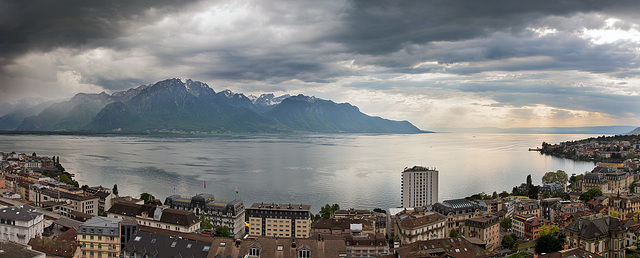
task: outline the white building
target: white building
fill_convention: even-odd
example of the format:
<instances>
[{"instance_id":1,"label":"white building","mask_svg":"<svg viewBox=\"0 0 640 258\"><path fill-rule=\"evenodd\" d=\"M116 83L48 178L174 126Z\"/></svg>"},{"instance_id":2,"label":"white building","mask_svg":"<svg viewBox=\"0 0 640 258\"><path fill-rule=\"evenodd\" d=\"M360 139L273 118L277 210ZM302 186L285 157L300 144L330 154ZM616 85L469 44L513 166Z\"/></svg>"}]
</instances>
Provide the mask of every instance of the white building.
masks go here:
<instances>
[{"instance_id":1,"label":"white building","mask_svg":"<svg viewBox=\"0 0 640 258\"><path fill-rule=\"evenodd\" d=\"M402 207L407 208L432 205L438 202L438 171L434 168L427 168L419 166L415 166L411 168L405 168L402 174Z\"/></svg>"},{"instance_id":2,"label":"white building","mask_svg":"<svg viewBox=\"0 0 640 258\"><path fill-rule=\"evenodd\" d=\"M28 205L23 205L19 207L12 207L0 209L0 240L5 241L11 241L26 245L32 237L42 236L44 228L44 214L36 212L36 209Z\"/></svg>"}]
</instances>

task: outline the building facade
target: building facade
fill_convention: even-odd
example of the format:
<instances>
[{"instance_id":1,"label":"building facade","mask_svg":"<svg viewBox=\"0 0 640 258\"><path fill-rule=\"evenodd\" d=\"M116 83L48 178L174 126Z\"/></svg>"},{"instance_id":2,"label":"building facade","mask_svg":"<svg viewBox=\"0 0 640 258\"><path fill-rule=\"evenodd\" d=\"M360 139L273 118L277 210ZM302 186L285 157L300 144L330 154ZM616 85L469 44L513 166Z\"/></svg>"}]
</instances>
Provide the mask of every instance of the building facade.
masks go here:
<instances>
[{"instance_id":1,"label":"building facade","mask_svg":"<svg viewBox=\"0 0 640 258\"><path fill-rule=\"evenodd\" d=\"M77 237L81 250L81 257L117 257L120 255L121 245L121 227L121 219L102 217L94 217L85 222L78 228Z\"/></svg>"},{"instance_id":2,"label":"building facade","mask_svg":"<svg viewBox=\"0 0 640 258\"><path fill-rule=\"evenodd\" d=\"M415 166L410 168L405 168L402 174L402 207L409 208L432 205L438 202L438 171L434 168L427 168L419 166Z\"/></svg>"},{"instance_id":3,"label":"building facade","mask_svg":"<svg viewBox=\"0 0 640 258\"><path fill-rule=\"evenodd\" d=\"M41 237L44 229L44 215L40 213L36 212L35 208L28 205L23 205L19 207L12 207L0 209L0 240L5 241L11 241L25 245L28 244L29 240L34 237Z\"/></svg>"},{"instance_id":4,"label":"building facade","mask_svg":"<svg viewBox=\"0 0 640 258\"><path fill-rule=\"evenodd\" d=\"M410 244L419 241L442 238L446 237L448 232L445 232L446 228L446 217L435 212L419 213L412 213L400 214L394 223L395 227L395 240L403 244Z\"/></svg>"},{"instance_id":5,"label":"building facade","mask_svg":"<svg viewBox=\"0 0 640 258\"><path fill-rule=\"evenodd\" d=\"M207 219L211 222L213 226L227 226L234 236L241 237L245 234L245 208L243 203L241 200L217 199L211 194L202 193L192 197L176 195L168 196L163 204L167 205L173 209L183 210L192 212L197 216L204 214Z\"/></svg>"},{"instance_id":6,"label":"building facade","mask_svg":"<svg viewBox=\"0 0 640 258\"><path fill-rule=\"evenodd\" d=\"M459 234L464 234L464 227L466 220L475 216L478 216L487 211L487 206L483 206L476 202L474 202L464 199L456 199L452 200L446 200L441 203L437 203L433 205L432 210L446 217L446 227L447 237L452 228L457 230Z\"/></svg>"},{"instance_id":7,"label":"building facade","mask_svg":"<svg viewBox=\"0 0 640 258\"><path fill-rule=\"evenodd\" d=\"M484 214L480 216L473 217L467 220L465 224L465 236L471 237L475 237L483 241L487 244L487 250L492 251L499 246L500 240L500 227L499 225L500 221L499 217L493 214Z\"/></svg>"},{"instance_id":8,"label":"building facade","mask_svg":"<svg viewBox=\"0 0 640 258\"><path fill-rule=\"evenodd\" d=\"M311 227L310 205L300 204L286 204L264 203L255 203L248 209L249 217L249 236L268 236L294 238L309 238Z\"/></svg>"},{"instance_id":9,"label":"building facade","mask_svg":"<svg viewBox=\"0 0 640 258\"><path fill-rule=\"evenodd\" d=\"M625 257L625 237L627 230L619 219L609 216L601 214L595 214L588 216L580 217L565 228L566 236L565 240L569 248L579 248L609 258L620 258Z\"/></svg>"}]
</instances>

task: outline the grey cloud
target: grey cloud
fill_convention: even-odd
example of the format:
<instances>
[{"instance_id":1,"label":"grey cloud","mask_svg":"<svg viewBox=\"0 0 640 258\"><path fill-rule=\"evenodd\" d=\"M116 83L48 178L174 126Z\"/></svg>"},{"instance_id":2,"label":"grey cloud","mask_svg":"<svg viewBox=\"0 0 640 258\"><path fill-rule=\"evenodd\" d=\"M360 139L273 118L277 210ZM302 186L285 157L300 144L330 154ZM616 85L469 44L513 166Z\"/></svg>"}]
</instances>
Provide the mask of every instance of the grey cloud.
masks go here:
<instances>
[{"instance_id":1,"label":"grey cloud","mask_svg":"<svg viewBox=\"0 0 640 258\"><path fill-rule=\"evenodd\" d=\"M640 4L636 1L583 1L579 0L559 1L548 0L531 2L502 0L484 1L469 1L461 0L439 1L398 1L390 0L368 1L357 1L350 1L346 8L343 18L345 25L337 40L346 43L355 52L371 54L384 54L394 52L413 44L422 44L441 41L457 41L486 36L496 31L504 31L518 33L531 24L549 16L561 16L615 9L619 6L629 9L637 8Z\"/></svg>"},{"instance_id":2,"label":"grey cloud","mask_svg":"<svg viewBox=\"0 0 640 258\"><path fill-rule=\"evenodd\" d=\"M4 66L14 58L30 51L41 51L45 52L59 47L68 48L80 48L100 46L123 33L131 21L147 21L162 18L162 14L168 12L174 12L182 9L193 1L148 0L134 1L121 0L109 1L95 1L73 0L54 1L42 0L29 1L13 0L2 0L0 4L0 50L1 61L0 65ZM148 16L146 12L153 10L153 16Z\"/></svg>"}]
</instances>

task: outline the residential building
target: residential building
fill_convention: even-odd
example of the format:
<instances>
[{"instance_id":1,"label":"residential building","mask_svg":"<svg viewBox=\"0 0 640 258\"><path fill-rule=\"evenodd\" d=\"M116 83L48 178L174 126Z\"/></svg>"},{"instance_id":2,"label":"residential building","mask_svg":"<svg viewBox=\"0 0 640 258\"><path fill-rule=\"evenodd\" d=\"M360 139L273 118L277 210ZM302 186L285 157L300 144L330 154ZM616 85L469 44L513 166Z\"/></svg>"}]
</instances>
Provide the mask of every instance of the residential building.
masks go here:
<instances>
[{"instance_id":1,"label":"residential building","mask_svg":"<svg viewBox=\"0 0 640 258\"><path fill-rule=\"evenodd\" d=\"M583 177L582 184L582 191L585 192L590 189L593 188L598 188L604 193L608 193L609 191L609 183L608 181L603 174L599 173L585 173Z\"/></svg>"},{"instance_id":2,"label":"residential building","mask_svg":"<svg viewBox=\"0 0 640 258\"><path fill-rule=\"evenodd\" d=\"M578 218L565 228L566 238L566 242L569 248L579 248L608 258L625 257L625 246L624 242L627 229L619 219L609 216L601 214L597 214Z\"/></svg>"},{"instance_id":3,"label":"residential building","mask_svg":"<svg viewBox=\"0 0 640 258\"><path fill-rule=\"evenodd\" d=\"M351 257L374 258L389 253L389 246L384 234L377 233L364 233L358 232L358 224L354 224L352 228L351 234L345 236L344 239L346 247L346 257Z\"/></svg>"},{"instance_id":4,"label":"residential building","mask_svg":"<svg viewBox=\"0 0 640 258\"><path fill-rule=\"evenodd\" d=\"M596 258L604 258L604 256L597 255L597 254L586 251L582 249L576 248L572 248L574 249L568 249L546 254L542 254L537 257L540 258L577 258L581 257Z\"/></svg>"},{"instance_id":5,"label":"residential building","mask_svg":"<svg viewBox=\"0 0 640 258\"><path fill-rule=\"evenodd\" d=\"M542 199L540 202L540 216L544 218L549 220L554 221L554 217L556 216L556 212L555 210L557 206L562 200L562 198L545 198L547 199Z\"/></svg>"},{"instance_id":6,"label":"residential building","mask_svg":"<svg viewBox=\"0 0 640 258\"><path fill-rule=\"evenodd\" d=\"M93 217L80 226L77 231L77 240L80 246L81 252L81 257L117 257L120 255L121 245L121 230L120 228L122 219L102 217Z\"/></svg>"},{"instance_id":7,"label":"residential building","mask_svg":"<svg viewBox=\"0 0 640 258\"><path fill-rule=\"evenodd\" d=\"M531 214L522 214L520 215L515 216L512 220L512 230L514 235L515 235L519 238L524 238L526 237L525 230L525 222L538 216Z\"/></svg>"},{"instance_id":8,"label":"residential building","mask_svg":"<svg viewBox=\"0 0 640 258\"><path fill-rule=\"evenodd\" d=\"M386 212L386 228L385 233L388 238L394 237L395 233L395 222L398 217L400 217L397 215L401 213L404 211L411 212L415 210L414 208L388 208Z\"/></svg>"},{"instance_id":9,"label":"residential building","mask_svg":"<svg viewBox=\"0 0 640 258\"><path fill-rule=\"evenodd\" d=\"M233 236L242 237L245 233L245 208L243 202L237 199L233 200L227 199L217 199L211 194L202 193L192 197L176 195L173 195L166 198L164 204L169 206L170 208L194 212L193 213L197 216L204 214L207 219L215 226L227 226L230 230Z\"/></svg>"},{"instance_id":10,"label":"residential building","mask_svg":"<svg viewBox=\"0 0 640 258\"><path fill-rule=\"evenodd\" d=\"M506 207L505 207L502 199L497 199L493 200L488 200L484 201L487 206L487 211L491 213L497 213L500 211L505 210Z\"/></svg>"},{"instance_id":11,"label":"residential building","mask_svg":"<svg viewBox=\"0 0 640 258\"><path fill-rule=\"evenodd\" d=\"M538 238L539 234L540 231L543 226L551 227L552 223L548 220L544 218L540 217L535 217L530 219L529 219L524 222L524 235L525 239L534 240Z\"/></svg>"},{"instance_id":12,"label":"residential building","mask_svg":"<svg viewBox=\"0 0 640 258\"><path fill-rule=\"evenodd\" d=\"M375 223L373 223L364 219L340 218L332 218L326 219L322 218L311 223L311 231L312 235L322 234L323 235L347 235L351 234L351 224L359 224L363 226L362 231L367 232L375 233Z\"/></svg>"},{"instance_id":13,"label":"residential building","mask_svg":"<svg viewBox=\"0 0 640 258\"><path fill-rule=\"evenodd\" d=\"M107 212L107 216L111 218L122 218L125 216L135 218L139 226L145 226L169 230L179 232L194 232L200 228L200 220L194 213L187 211L172 209L167 206L158 206L151 204L146 204L142 205L128 202L115 202Z\"/></svg>"},{"instance_id":14,"label":"residential building","mask_svg":"<svg viewBox=\"0 0 640 258\"><path fill-rule=\"evenodd\" d=\"M350 208L352 209L344 209L335 211L332 215L333 218L343 218L360 219L371 218L374 216L374 212L370 210L362 210L356 209Z\"/></svg>"},{"instance_id":15,"label":"residential building","mask_svg":"<svg viewBox=\"0 0 640 258\"><path fill-rule=\"evenodd\" d=\"M492 253L484 248L472 243L464 237L458 237L456 238L446 238L430 240L419 241L411 244L405 245L395 249L397 257L408 258L437 257L467 258L474 257L495 257Z\"/></svg>"},{"instance_id":16,"label":"residential building","mask_svg":"<svg viewBox=\"0 0 640 258\"><path fill-rule=\"evenodd\" d=\"M544 184L539 190L539 195L541 196L545 194L545 193L549 195L549 196L554 194L555 193L560 192L565 190L565 189L564 185L558 182L553 182L555 183L548 184Z\"/></svg>"},{"instance_id":17,"label":"residential building","mask_svg":"<svg viewBox=\"0 0 640 258\"><path fill-rule=\"evenodd\" d=\"M446 229L447 237L451 229L456 229L460 234L464 234L464 225L467 219L480 215L487 210L487 206L483 206L476 202L474 202L464 199L455 199L453 200L446 200L441 203L437 203L433 205L432 210L446 217Z\"/></svg>"},{"instance_id":18,"label":"residential building","mask_svg":"<svg viewBox=\"0 0 640 258\"><path fill-rule=\"evenodd\" d=\"M609 215L616 217L622 220L630 219L634 215L640 212L640 194L625 194L621 195L619 194L610 197L608 203L608 209Z\"/></svg>"},{"instance_id":19,"label":"residential building","mask_svg":"<svg viewBox=\"0 0 640 258\"><path fill-rule=\"evenodd\" d=\"M402 207L407 208L432 205L438 202L438 171L434 168L428 168L420 166L415 166L410 168L405 168L402 174Z\"/></svg>"},{"instance_id":20,"label":"residential building","mask_svg":"<svg viewBox=\"0 0 640 258\"><path fill-rule=\"evenodd\" d=\"M243 240L237 240L226 238L213 238L213 242L208 257L238 257L255 258L268 257L291 258L313 258L336 257L347 257L345 241L343 238L318 237L308 238L259 237Z\"/></svg>"},{"instance_id":21,"label":"residential building","mask_svg":"<svg viewBox=\"0 0 640 258\"><path fill-rule=\"evenodd\" d=\"M56 257L80 257L82 251L78 248L77 237L77 232L76 228L69 228L68 230L57 236L52 239L44 238L34 238L30 239L29 244L33 250L35 250L46 253L51 256Z\"/></svg>"},{"instance_id":22,"label":"residential building","mask_svg":"<svg viewBox=\"0 0 640 258\"><path fill-rule=\"evenodd\" d=\"M534 199L524 198L519 198L515 200L515 207L514 211L513 216L515 216L523 214L532 214L536 216L540 216L540 208L539 201Z\"/></svg>"},{"instance_id":23,"label":"residential building","mask_svg":"<svg viewBox=\"0 0 640 258\"><path fill-rule=\"evenodd\" d=\"M48 202L52 202L62 203L62 205L54 209L55 212L68 217L73 217L72 212L75 211L93 216L98 216L99 196L88 196L73 194L67 192L51 189L43 186L35 185L31 189L31 201L37 206L41 207Z\"/></svg>"},{"instance_id":24,"label":"residential building","mask_svg":"<svg viewBox=\"0 0 640 258\"><path fill-rule=\"evenodd\" d=\"M394 239L404 245L424 240L443 238L447 236L449 232L445 232L446 228L446 217L435 212L428 212L424 213L414 212L407 212L403 213L400 213L394 223L395 227L395 237Z\"/></svg>"},{"instance_id":25,"label":"residential building","mask_svg":"<svg viewBox=\"0 0 640 258\"><path fill-rule=\"evenodd\" d=\"M497 247L498 247L501 240L500 237L500 221L499 217L493 214L488 213L488 214L479 215L466 220L465 225L464 236L469 237L473 237L477 238L486 243L486 247L489 251L493 251Z\"/></svg>"},{"instance_id":26,"label":"residential building","mask_svg":"<svg viewBox=\"0 0 640 258\"><path fill-rule=\"evenodd\" d=\"M264 236L306 238L310 237L311 224L310 209L311 205L301 204L286 204L264 203L255 203L248 209L249 215L249 236Z\"/></svg>"},{"instance_id":27,"label":"residential building","mask_svg":"<svg viewBox=\"0 0 640 258\"><path fill-rule=\"evenodd\" d=\"M41 237L44 230L44 216L42 213L38 213L34 207L24 204L18 207L11 207L0 209L0 240L5 241L12 241L24 245L28 244L29 240L34 237Z\"/></svg>"},{"instance_id":28,"label":"residential building","mask_svg":"<svg viewBox=\"0 0 640 258\"><path fill-rule=\"evenodd\" d=\"M210 252L211 242L206 242L187 239L177 236L148 232L140 230L129 240L122 250L124 258L147 257L181 257L202 258L206 258L209 252Z\"/></svg>"}]
</instances>

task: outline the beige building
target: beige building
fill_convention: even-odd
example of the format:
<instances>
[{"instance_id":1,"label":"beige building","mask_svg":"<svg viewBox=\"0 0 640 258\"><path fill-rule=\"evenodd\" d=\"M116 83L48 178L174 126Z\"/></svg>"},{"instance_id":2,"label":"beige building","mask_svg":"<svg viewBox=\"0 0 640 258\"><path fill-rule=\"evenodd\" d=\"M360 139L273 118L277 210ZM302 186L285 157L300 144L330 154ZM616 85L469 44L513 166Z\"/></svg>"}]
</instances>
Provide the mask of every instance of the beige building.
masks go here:
<instances>
[{"instance_id":1,"label":"beige building","mask_svg":"<svg viewBox=\"0 0 640 258\"><path fill-rule=\"evenodd\" d=\"M53 211L68 217L71 217L70 212L75 211L94 216L98 216L99 200L99 196L87 196L72 194L66 192L50 189L44 187L40 188L33 186L30 191L31 197L31 201L37 206L43 207L44 203L49 203L53 202L60 203L59 209Z\"/></svg>"},{"instance_id":2,"label":"beige building","mask_svg":"<svg viewBox=\"0 0 640 258\"><path fill-rule=\"evenodd\" d=\"M619 219L609 216L601 214L597 214L578 218L565 228L566 236L565 240L569 248L579 248L609 258L620 258L625 257L625 246L624 242L627 229Z\"/></svg>"},{"instance_id":3,"label":"beige building","mask_svg":"<svg viewBox=\"0 0 640 258\"><path fill-rule=\"evenodd\" d=\"M610 197L608 203L608 207L609 215L614 216L622 220L630 219L634 214L640 213L640 194L626 194L622 195L615 195Z\"/></svg>"},{"instance_id":4,"label":"beige building","mask_svg":"<svg viewBox=\"0 0 640 258\"><path fill-rule=\"evenodd\" d=\"M411 212L403 214L401 213L395 221L395 240L403 245L425 240L444 238L449 233L445 231L446 229L446 217L435 212L418 213Z\"/></svg>"},{"instance_id":5,"label":"beige building","mask_svg":"<svg viewBox=\"0 0 640 258\"><path fill-rule=\"evenodd\" d=\"M522 214L520 215L514 216L512 222L512 230L515 236L519 238L524 238L526 237L525 230L525 223L528 221L538 216L531 214Z\"/></svg>"},{"instance_id":6,"label":"beige building","mask_svg":"<svg viewBox=\"0 0 640 258\"><path fill-rule=\"evenodd\" d=\"M446 217L446 237L448 237L452 229L456 229L457 232L464 235L464 226L466 221L472 217L481 215L486 210L486 206L482 206L475 202L470 201L465 199L456 199L452 200L446 200L441 203L437 203L433 205L433 211L434 211Z\"/></svg>"},{"instance_id":7,"label":"beige building","mask_svg":"<svg viewBox=\"0 0 640 258\"><path fill-rule=\"evenodd\" d=\"M247 211L249 214L249 236L267 236L293 238L309 238L311 227L310 205L300 204L286 204L264 203L254 203Z\"/></svg>"},{"instance_id":8,"label":"beige building","mask_svg":"<svg viewBox=\"0 0 640 258\"><path fill-rule=\"evenodd\" d=\"M438 202L438 171L434 168L427 168L420 166L415 166L411 168L405 168L402 174L402 207L409 208L432 205Z\"/></svg>"},{"instance_id":9,"label":"beige building","mask_svg":"<svg viewBox=\"0 0 640 258\"><path fill-rule=\"evenodd\" d=\"M200 227L200 220L193 212L180 210L172 209L167 206L158 206L150 204L146 204L142 205L128 202L116 202L107 212L107 216L111 218L119 218L130 217L135 218L139 226L145 226L179 232L188 233L197 231Z\"/></svg>"},{"instance_id":10,"label":"beige building","mask_svg":"<svg viewBox=\"0 0 640 258\"><path fill-rule=\"evenodd\" d=\"M585 192L592 188L598 188L604 193L608 193L609 191L609 184L607 179L605 178L603 174L597 173L587 173L583 176L582 185L582 191Z\"/></svg>"},{"instance_id":11,"label":"beige building","mask_svg":"<svg viewBox=\"0 0 640 258\"><path fill-rule=\"evenodd\" d=\"M500 240L500 228L499 224L500 220L499 217L493 214L483 214L483 215L474 217L467 220L465 224L465 236L471 237L475 237L485 242L489 251L493 251L497 247L499 246Z\"/></svg>"},{"instance_id":12,"label":"beige building","mask_svg":"<svg viewBox=\"0 0 640 258\"><path fill-rule=\"evenodd\" d=\"M121 219L101 217L94 217L81 225L77 231L77 240L81 248L80 257L94 257L98 258L107 257L119 257L121 248L120 229Z\"/></svg>"}]
</instances>

